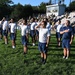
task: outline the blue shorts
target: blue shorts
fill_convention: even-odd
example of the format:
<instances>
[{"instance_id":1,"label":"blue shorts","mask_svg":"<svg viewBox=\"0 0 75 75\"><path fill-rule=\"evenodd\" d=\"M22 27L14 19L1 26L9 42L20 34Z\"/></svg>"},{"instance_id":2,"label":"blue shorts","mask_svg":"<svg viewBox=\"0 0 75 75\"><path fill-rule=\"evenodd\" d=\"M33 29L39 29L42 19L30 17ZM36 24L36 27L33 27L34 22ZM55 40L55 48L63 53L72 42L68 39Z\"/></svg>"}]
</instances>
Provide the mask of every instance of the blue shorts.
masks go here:
<instances>
[{"instance_id":1,"label":"blue shorts","mask_svg":"<svg viewBox=\"0 0 75 75\"><path fill-rule=\"evenodd\" d=\"M6 36L7 38L8 32L5 30L3 30L3 36Z\"/></svg>"},{"instance_id":2,"label":"blue shorts","mask_svg":"<svg viewBox=\"0 0 75 75\"><path fill-rule=\"evenodd\" d=\"M2 28L0 28L0 33L2 36Z\"/></svg>"},{"instance_id":3,"label":"blue shorts","mask_svg":"<svg viewBox=\"0 0 75 75\"><path fill-rule=\"evenodd\" d=\"M39 35L39 33L37 29L36 31L36 35Z\"/></svg>"},{"instance_id":4,"label":"blue shorts","mask_svg":"<svg viewBox=\"0 0 75 75\"><path fill-rule=\"evenodd\" d=\"M22 36L21 40L22 38L22 43L25 47L27 44L27 40L26 36Z\"/></svg>"},{"instance_id":5,"label":"blue shorts","mask_svg":"<svg viewBox=\"0 0 75 75\"><path fill-rule=\"evenodd\" d=\"M8 32L10 32L10 28L8 28Z\"/></svg>"},{"instance_id":6,"label":"blue shorts","mask_svg":"<svg viewBox=\"0 0 75 75\"><path fill-rule=\"evenodd\" d=\"M56 32L56 38L61 38L61 34L58 32Z\"/></svg>"},{"instance_id":7,"label":"blue shorts","mask_svg":"<svg viewBox=\"0 0 75 75\"><path fill-rule=\"evenodd\" d=\"M62 48L65 48L70 49L70 39L66 39L62 40Z\"/></svg>"},{"instance_id":8,"label":"blue shorts","mask_svg":"<svg viewBox=\"0 0 75 75\"><path fill-rule=\"evenodd\" d=\"M38 47L40 51L40 52L47 53L46 43L40 43L39 41Z\"/></svg>"},{"instance_id":9,"label":"blue shorts","mask_svg":"<svg viewBox=\"0 0 75 75\"><path fill-rule=\"evenodd\" d=\"M15 33L11 33L10 35L10 39L13 40L15 40L16 36L15 38Z\"/></svg>"},{"instance_id":10,"label":"blue shorts","mask_svg":"<svg viewBox=\"0 0 75 75\"><path fill-rule=\"evenodd\" d=\"M33 37L35 37L35 30L31 30L30 32L30 36Z\"/></svg>"}]
</instances>

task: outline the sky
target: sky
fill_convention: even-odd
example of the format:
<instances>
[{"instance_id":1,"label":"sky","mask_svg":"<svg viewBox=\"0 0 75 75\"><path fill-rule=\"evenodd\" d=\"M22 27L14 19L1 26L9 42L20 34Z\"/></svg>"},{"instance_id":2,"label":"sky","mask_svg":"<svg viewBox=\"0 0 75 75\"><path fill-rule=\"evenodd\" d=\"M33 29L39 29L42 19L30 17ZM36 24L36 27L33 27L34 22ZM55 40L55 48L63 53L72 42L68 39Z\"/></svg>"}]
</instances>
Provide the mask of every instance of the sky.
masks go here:
<instances>
[{"instance_id":1,"label":"sky","mask_svg":"<svg viewBox=\"0 0 75 75\"><path fill-rule=\"evenodd\" d=\"M23 5L28 4L33 5L31 6L36 6L40 5L41 2L49 2L49 0L11 0L15 3L13 4L18 4L19 3ZM65 0L65 4L68 6L70 2L70 0Z\"/></svg>"}]
</instances>

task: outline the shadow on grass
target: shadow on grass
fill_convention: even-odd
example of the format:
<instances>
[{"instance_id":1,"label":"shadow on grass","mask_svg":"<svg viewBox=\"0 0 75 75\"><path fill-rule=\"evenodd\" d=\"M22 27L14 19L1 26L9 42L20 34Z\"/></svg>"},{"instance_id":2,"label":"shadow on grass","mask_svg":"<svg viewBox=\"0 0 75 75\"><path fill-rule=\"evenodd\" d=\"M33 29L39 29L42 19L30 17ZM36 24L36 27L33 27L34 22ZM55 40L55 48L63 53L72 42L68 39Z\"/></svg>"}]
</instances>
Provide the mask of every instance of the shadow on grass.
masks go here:
<instances>
[{"instance_id":1,"label":"shadow on grass","mask_svg":"<svg viewBox=\"0 0 75 75\"><path fill-rule=\"evenodd\" d=\"M47 54L49 58L49 56L53 56L56 57L54 56L61 57L63 56L63 54L53 54L49 53Z\"/></svg>"},{"instance_id":2,"label":"shadow on grass","mask_svg":"<svg viewBox=\"0 0 75 75\"><path fill-rule=\"evenodd\" d=\"M75 48L75 45L72 45L71 48Z\"/></svg>"},{"instance_id":3,"label":"shadow on grass","mask_svg":"<svg viewBox=\"0 0 75 75\"><path fill-rule=\"evenodd\" d=\"M62 51L63 49L61 47L57 48L59 47L55 48L48 48L48 51Z\"/></svg>"}]
</instances>

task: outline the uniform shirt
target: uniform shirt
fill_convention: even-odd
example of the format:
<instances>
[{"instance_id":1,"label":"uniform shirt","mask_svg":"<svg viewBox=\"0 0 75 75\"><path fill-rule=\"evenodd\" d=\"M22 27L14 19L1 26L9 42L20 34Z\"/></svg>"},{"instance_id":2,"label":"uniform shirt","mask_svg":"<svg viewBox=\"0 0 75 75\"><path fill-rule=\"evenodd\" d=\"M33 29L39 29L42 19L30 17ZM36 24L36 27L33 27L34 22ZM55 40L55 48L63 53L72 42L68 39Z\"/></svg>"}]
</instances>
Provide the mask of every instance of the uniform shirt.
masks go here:
<instances>
[{"instance_id":1,"label":"uniform shirt","mask_svg":"<svg viewBox=\"0 0 75 75\"><path fill-rule=\"evenodd\" d=\"M47 28L49 30L51 30L51 26L50 23L47 23L46 29Z\"/></svg>"},{"instance_id":2,"label":"uniform shirt","mask_svg":"<svg viewBox=\"0 0 75 75\"><path fill-rule=\"evenodd\" d=\"M25 34L28 33L28 29L27 25L20 25L21 29L21 35L23 36L27 35Z\"/></svg>"},{"instance_id":3,"label":"uniform shirt","mask_svg":"<svg viewBox=\"0 0 75 75\"><path fill-rule=\"evenodd\" d=\"M30 30L35 30L36 23L34 21L32 24L31 22Z\"/></svg>"},{"instance_id":4,"label":"uniform shirt","mask_svg":"<svg viewBox=\"0 0 75 75\"><path fill-rule=\"evenodd\" d=\"M50 33L49 33L47 28L40 28L36 29L39 31L39 42L43 43L47 43L47 37L50 36Z\"/></svg>"},{"instance_id":5,"label":"uniform shirt","mask_svg":"<svg viewBox=\"0 0 75 75\"><path fill-rule=\"evenodd\" d=\"M61 23L60 25L57 25L56 32L60 32L60 28L62 27Z\"/></svg>"},{"instance_id":6,"label":"uniform shirt","mask_svg":"<svg viewBox=\"0 0 75 75\"><path fill-rule=\"evenodd\" d=\"M10 30L11 33L15 33L16 25L16 23L11 23L9 24Z\"/></svg>"},{"instance_id":7,"label":"uniform shirt","mask_svg":"<svg viewBox=\"0 0 75 75\"><path fill-rule=\"evenodd\" d=\"M51 26L49 22L47 22L46 29L47 27L48 31L50 34L51 36Z\"/></svg>"},{"instance_id":8,"label":"uniform shirt","mask_svg":"<svg viewBox=\"0 0 75 75\"><path fill-rule=\"evenodd\" d=\"M8 26L8 21L4 21L2 27L3 30L7 30Z\"/></svg>"},{"instance_id":9,"label":"uniform shirt","mask_svg":"<svg viewBox=\"0 0 75 75\"><path fill-rule=\"evenodd\" d=\"M68 30L70 31L66 32L62 35L62 39L71 39L71 37L73 34L73 30L71 26L65 26L61 28L60 31Z\"/></svg>"}]
</instances>

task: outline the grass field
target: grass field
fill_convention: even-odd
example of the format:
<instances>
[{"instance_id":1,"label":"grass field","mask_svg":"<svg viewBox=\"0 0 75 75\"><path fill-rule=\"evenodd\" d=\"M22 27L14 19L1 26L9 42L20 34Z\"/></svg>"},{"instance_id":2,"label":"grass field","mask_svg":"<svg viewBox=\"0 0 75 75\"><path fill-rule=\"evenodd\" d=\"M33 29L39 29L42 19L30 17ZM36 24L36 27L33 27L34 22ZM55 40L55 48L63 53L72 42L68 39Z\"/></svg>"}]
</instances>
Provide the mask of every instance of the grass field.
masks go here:
<instances>
[{"instance_id":1,"label":"grass field","mask_svg":"<svg viewBox=\"0 0 75 75\"><path fill-rule=\"evenodd\" d=\"M21 44L21 39L19 31L17 35L16 45L17 43L16 48L17 49L12 49L11 46L11 42L9 39L9 44L7 45L6 46L2 40L0 42L0 75L75 75L75 40L74 40L72 45L71 52L69 59L66 59L68 60L62 58L63 56L63 51L61 47L59 48L56 47L56 42L55 35L52 35L51 39L51 43L49 45L48 52L47 63L45 65L40 63L40 52L38 51L38 44L36 44L37 46L34 46L34 47L30 45L28 47L28 52L24 57L23 52L23 46ZM25 61L27 63L24 63L24 59ZM31 45L31 40L30 43Z\"/></svg>"}]
</instances>

